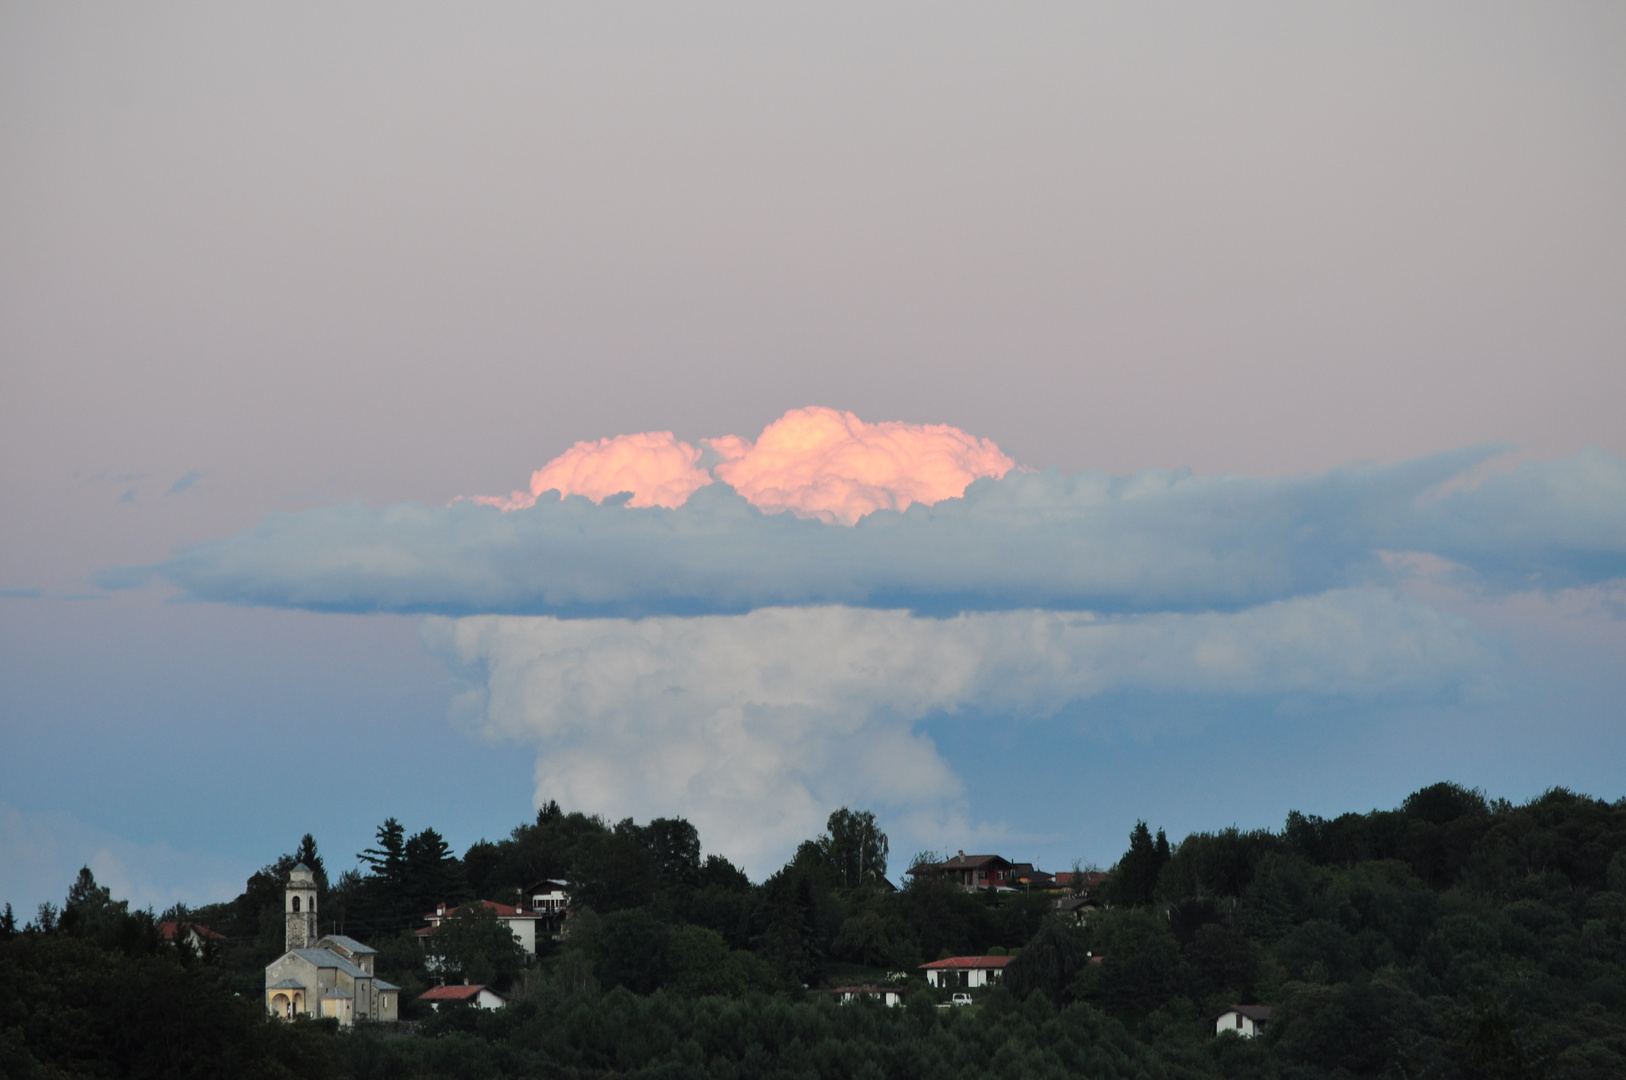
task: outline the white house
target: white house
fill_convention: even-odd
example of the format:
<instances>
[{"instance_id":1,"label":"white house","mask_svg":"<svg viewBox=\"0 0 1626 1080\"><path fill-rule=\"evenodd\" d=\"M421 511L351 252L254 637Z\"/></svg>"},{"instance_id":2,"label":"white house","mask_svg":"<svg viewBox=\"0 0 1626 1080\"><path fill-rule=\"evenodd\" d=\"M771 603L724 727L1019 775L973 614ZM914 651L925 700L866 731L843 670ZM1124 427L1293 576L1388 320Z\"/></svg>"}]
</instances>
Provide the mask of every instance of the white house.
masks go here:
<instances>
[{"instance_id":1,"label":"white house","mask_svg":"<svg viewBox=\"0 0 1626 1080\"><path fill-rule=\"evenodd\" d=\"M466 1002L473 1007L491 1010L500 1008L507 1004L506 999L500 994L486 986L480 985L453 985L436 987L419 996L418 1000L426 1002L437 1011L444 1005Z\"/></svg>"},{"instance_id":2,"label":"white house","mask_svg":"<svg viewBox=\"0 0 1626 1080\"><path fill-rule=\"evenodd\" d=\"M1009 956L978 956L974 957L955 957L937 961L922 966L929 984L939 988L974 988L987 986L998 980L1004 968L1013 958Z\"/></svg>"},{"instance_id":3,"label":"white house","mask_svg":"<svg viewBox=\"0 0 1626 1080\"><path fill-rule=\"evenodd\" d=\"M544 933L550 918L548 914L529 911L520 908L485 900L477 900L471 904L448 908L444 903L437 905L435 912L423 916L430 925L415 931L420 943L426 945L428 937L435 933L443 922L465 908L471 906L483 907L494 911L499 921L508 927L527 956L533 956L537 953L538 924L544 924Z\"/></svg>"},{"instance_id":4,"label":"white house","mask_svg":"<svg viewBox=\"0 0 1626 1080\"><path fill-rule=\"evenodd\" d=\"M1230 1030L1242 1038L1252 1038L1264 1033L1273 1016L1273 1008L1269 1006L1253 1005L1232 1005L1215 1019L1215 1036Z\"/></svg>"},{"instance_id":5,"label":"white house","mask_svg":"<svg viewBox=\"0 0 1626 1080\"><path fill-rule=\"evenodd\" d=\"M895 1007L902 1004L902 994L898 989L871 985L857 985L835 988L830 991L837 1001L844 1004L865 997L876 998L888 1007Z\"/></svg>"},{"instance_id":6,"label":"white house","mask_svg":"<svg viewBox=\"0 0 1626 1080\"><path fill-rule=\"evenodd\" d=\"M538 935L546 933L555 941L563 941L563 929L565 920L569 913L568 882L558 879L545 879L524 890L526 907L531 913L543 917L535 928Z\"/></svg>"},{"instance_id":7,"label":"white house","mask_svg":"<svg viewBox=\"0 0 1626 1080\"><path fill-rule=\"evenodd\" d=\"M299 1015L334 1018L347 1027L358 1021L393 1021L399 1018L399 988L377 977L372 969L376 950L343 935L317 936L317 891L313 872L302 864L295 864L285 889L285 953L266 967L266 1009L271 1016L287 1020Z\"/></svg>"}]
</instances>

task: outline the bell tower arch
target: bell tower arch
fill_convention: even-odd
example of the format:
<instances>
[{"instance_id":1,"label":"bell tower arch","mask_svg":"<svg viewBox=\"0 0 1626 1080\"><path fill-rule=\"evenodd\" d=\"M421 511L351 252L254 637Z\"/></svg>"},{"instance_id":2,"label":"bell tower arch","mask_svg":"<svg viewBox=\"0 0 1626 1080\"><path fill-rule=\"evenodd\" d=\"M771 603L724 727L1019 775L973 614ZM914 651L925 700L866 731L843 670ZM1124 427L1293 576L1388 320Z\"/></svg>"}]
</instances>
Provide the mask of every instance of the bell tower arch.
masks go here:
<instances>
[{"instance_id":1,"label":"bell tower arch","mask_svg":"<svg viewBox=\"0 0 1626 1080\"><path fill-rule=\"evenodd\" d=\"M317 889L314 873L302 863L297 863L292 869L285 890L285 950L313 948L319 937L317 926Z\"/></svg>"}]
</instances>

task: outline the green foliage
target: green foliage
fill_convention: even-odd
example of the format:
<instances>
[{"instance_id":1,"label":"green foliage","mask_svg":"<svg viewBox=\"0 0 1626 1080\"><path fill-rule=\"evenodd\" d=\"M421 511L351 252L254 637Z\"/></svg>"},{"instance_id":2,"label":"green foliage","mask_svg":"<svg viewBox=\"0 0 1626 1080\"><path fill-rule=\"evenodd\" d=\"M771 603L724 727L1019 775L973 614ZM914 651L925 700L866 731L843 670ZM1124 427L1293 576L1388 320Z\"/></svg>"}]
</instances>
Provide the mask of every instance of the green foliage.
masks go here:
<instances>
[{"instance_id":1,"label":"green foliage","mask_svg":"<svg viewBox=\"0 0 1626 1080\"><path fill-rule=\"evenodd\" d=\"M495 910L479 903L466 903L450 913L428 937L424 949L436 962L436 971L445 976L466 978L469 982L506 989L519 974L524 964L524 953L510 929L498 917Z\"/></svg>"},{"instance_id":2,"label":"green foliage","mask_svg":"<svg viewBox=\"0 0 1626 1080\"><path fill-rule=\"evenodd\" d=\"M1130 835L1130 847L1114 869L1105 885L1105 895L1111 903L1122 905L1146 905L1152 903L1156 895L1159 878L1164 868L1171 860L1171 850L1164 831L1159 829L1154 840L1145 822L1138 820Z\"/></svg>"},{"instance_id":3,"label":"green foliage","mask_svg":"<svg viewBox=\"0 0 1626 1080\"><path fill-rule=\"evenodd\" d=\"M1006 988L1020 999L1040 992L1053 1002L1063 1000L1069 988L1090 964L1090 950L1088 937L1060 920L1050 920L1045 923L1016 959L1006 966L1003 977Z\"/></svg>"},{"instance_id":4,"label":"green foliage","mask_svg":"<svg viewBox=\"0 0 1626 1080\"><path fill-rule=\"evenodd\" d=\"M845 806L829 815L826 832L816 842L824 861L835 873L843 888L851 889L864 885L872 885L885 878L889 851L888 837L877 827L873 813L866 811L854 812Z\"/></svg>"},{"instance_id":5,"label":"green foliage","mask_svg":"<svg viewBox=\"0 0 1626 1080\"><path fill-rule=\"evenodd\" d=\"M411 890L458 886L458 871L502 901L544 877L563 877L604 907L577 910L568 940L525 971L493 955L502 927L487 915L449 932L436 949L477 982L512 976L514 1003L495 1014L466 1009L429 1018L420 1037L339 1036L316 1024L264 1025L257 1012L266 949L281 952L281 881L296 858L317 856L313 840L251 877L243 897L187 916L234 936L217 961L198 962L157 940L150 912L133 912L83 872L60 909L48 904L27 928L0 918L0 1070L6 1075L265 1075L520 1077L986 1076L1262 1077L1283 1080L1386 1076L1612 1078L1626 1075L1626 800L1610 803L1555 789L1520 807L1447 783L1408 796L1400 808L1324 819L1292 813L1282 831L1194 833L1174 848L1141 823L1085 924L1051 913L1052 894L967 892L938 881L911 880L899 893L868 885L858 867L878 864L847 841L864 836L865 815L847 812L759 886L719 856L704 857L694 828L679 819L611 824L549 805L504 840L477 843L458 861L434 832L385 823L364 874L339 875L321 910L379 948L378 971L404 988L404 1004L430 984L411 928L424 909ZM979 1008L939 1010L917 977L905 985L906 1007L833 1003L819 988L915 970L920 960L1001 949L1013 954L1002 988L978 992ZM1234 1002L1271 1004L1277 1011L1264 1039L1213 1035L1213 1016ZM197 1010L197 1032L149 1016L152 1002Z\"/></svg>"}]
</instances>

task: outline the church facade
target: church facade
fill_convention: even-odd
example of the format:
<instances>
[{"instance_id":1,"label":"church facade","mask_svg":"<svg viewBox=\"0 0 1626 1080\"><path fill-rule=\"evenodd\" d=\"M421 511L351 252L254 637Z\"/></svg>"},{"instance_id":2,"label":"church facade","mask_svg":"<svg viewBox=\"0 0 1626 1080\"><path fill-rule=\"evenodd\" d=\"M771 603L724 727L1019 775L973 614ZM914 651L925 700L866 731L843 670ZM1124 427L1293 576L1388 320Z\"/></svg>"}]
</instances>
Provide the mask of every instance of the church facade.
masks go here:
<instances>
[{"instance_id":1,"label":"church facade","mask_svg":"<svg viewBox=\"0 0 1626 1080\"><path fill-rule=\"evenodd\" d=\"M266 967L266 1005L269 1016L289 1020L297 1016L334 1018L345 1027L364 1021L395 1021L399 1014L399 988L377 977L374 972L375 949L343 935L318 936L316 883L313 872L301 863L292 869L285 891L285 953Z\"/></svg>"}]
</instances>

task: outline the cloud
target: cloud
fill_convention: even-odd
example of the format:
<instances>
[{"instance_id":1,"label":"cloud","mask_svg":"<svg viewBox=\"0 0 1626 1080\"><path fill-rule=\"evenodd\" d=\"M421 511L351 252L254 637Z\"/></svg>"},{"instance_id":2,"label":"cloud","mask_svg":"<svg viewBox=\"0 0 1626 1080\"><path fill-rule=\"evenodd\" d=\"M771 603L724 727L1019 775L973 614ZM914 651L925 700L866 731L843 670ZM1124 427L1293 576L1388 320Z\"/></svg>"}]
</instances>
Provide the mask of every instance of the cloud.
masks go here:
<instances>
[{"instance_id":1,"label":"cloud","mask_svg":"<svg viewBox=\"0 0 1626 1080\"><path fill-rule=\"evenodd\" d=\"M507 511L528 508L546 491L584 496L599 504L607 497L628 491L632 495L625 505L636 508L654 506L673 508L682 505L695 490L712 482L710 474L696 466L703 451L678 439L669 431L633 434L579 442L532 474L529 493L515 491L508 498L479 496L471 500Z\"/></svg>"},{"instance_id":2,"label":"cloud","mask_svg":"<svg viewBox=\"0 0 1626 1080\"><path fill-rule=\"evenodd\" d=\"M1234 614L1163 614L1107 618L1081 613L1019 611L930 619L899 612L835 606L761 609L746 615L582 620L496 616L425 619L425 644L461 670L471 685L455 707L477 719L492 736L536 745L537 802L550 798L619 816L686 815L721 850L763 873L843 802L877 807L896 820L954 817L965 787L917 726L930 715L976 709L1016 721L1053 715L1074 702L1109 693L1426 700L1487 693L1498 651L1467 623L1387 590L1361 589L1285 601Z\"/></svg>"},{"instance_id":3,"label":"cloud","mask_svg":"<svg viewBox=\"0 0 1626 1080\"><path fill-rule=\"evenodd\" d=\"M36 587L17 587L0 589L0 598L15 599L37 599L42 598L46 595L44 590Z\"/></svg>"},{"instance_id":4,"label":"cloud","mask_svg":"<svg viewBox=\"0 0 1626 1080\"><path fill-rule=\"evenodd\" d=\"M174 482L166 492L166 495L171 496L179 494L193 487L205 474L194 470L188 472Z\"/></svg>"},{"instance_id":5,"label":"cloud","mask_svg":"<svg viewBox=\"0 0 1626 1080\"><path fill-rule=\"evenodd\" d=\"M851 413L820 407L793 409L767 427L755 442L731 435L703 441L722 459L714 472L754 506L771 513L789 510L798 516L851 525L876 509L905 510L914 502L931 503L958 496L979 476L1001 477L1015 465L994 443L949 426L886 422L869 425ZM529 493L516 491L507 497L476 496L471 501L509 511L532 507L546 491L585 496L596 503L624 491L631 494L626 507L680 507L696 490L713 482L712 474L698 466L703 451L665 431L625 435L577 444L532 474Z\"/></svg>"},{"instance_id":6,"label":"cloud","mask_svg":"<svg viewBox=\"0 0 1626 1080\"><path fill-rule=\"evenodd\" d=\"M380 509L348 504L269 515L248 531L187 547L166 563L99 574L103 588L131 587L161 577L195 600L328 611L535 614L581 617L741 613L765 606L837 603L939 614L1031 608L1110 611L1233 610L1336 588L1399 581L1408 564L1385 554L1423 551L1451 560L1467 582L1493 592L1570 587L1626 578L1626 465L1595 451L1489 478L1472 489L1435 492L1503 448L1465 449L1412 461L1285 478L1201 477L1182 472L1150 472L1129 476L1019 472L977 480L958 498L871 513L849 528L757 509L724 482L701 487L676 509L597 504L581 496L539 498L534 507L509 513L464 501L439 509L408 502Z\"/></svg>"},{"instance_id":7,"label":"cloud","mask_svg":"<svg viewBox=\"0 0 1626 1080\"><path fill-rule=\"evenodd\" d=\"M752 504L766 511L790 510L800 516L849 525L878 510L906 510L914 501L929 504L960 496L979 477L1002 477L1016 464L990 440L979 439L947 425L921 425L892 422L867 424L852 413L823 408L794 409L767 427L754 444L733 436L707 441L724 458L714 473Z\"/></svg>"}]
</instances>

